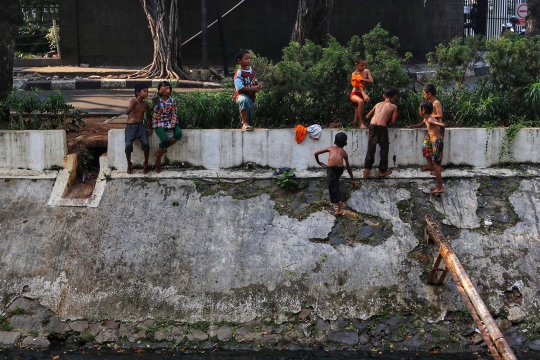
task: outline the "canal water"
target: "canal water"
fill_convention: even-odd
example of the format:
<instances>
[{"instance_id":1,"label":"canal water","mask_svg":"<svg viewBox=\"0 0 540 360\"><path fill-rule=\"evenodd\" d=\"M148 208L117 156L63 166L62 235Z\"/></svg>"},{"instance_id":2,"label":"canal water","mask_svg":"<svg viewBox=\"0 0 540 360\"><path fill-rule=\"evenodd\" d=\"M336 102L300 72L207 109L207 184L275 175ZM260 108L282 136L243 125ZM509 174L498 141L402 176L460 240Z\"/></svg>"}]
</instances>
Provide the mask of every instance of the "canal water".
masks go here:
<instances>
[{"instance_id":1,"label":"canal water","mask_svg":"<svg viewBox=\"0 0 540 360\"><path fill-rule=\"evenodd\" d=\"M348 359L367 360L377 359L386 360L484 360L493 358L485 354L479 355L467 353L457 354L434 354L422 352L364 352L342 351L260 351L256 352L238 351L220 351L192 354L180 353L173 350L150 351L134 350L81 351L68 353L61 350L23 351L22 350L0 350L0 359L19 360L91 360L95 359L102 360L146 360L171 359L194 360L309 360L313 359L322 360L344 360ZM517 359L524 360L540 359L540 354L521 354Z\"/></svg>"}]
</instances>

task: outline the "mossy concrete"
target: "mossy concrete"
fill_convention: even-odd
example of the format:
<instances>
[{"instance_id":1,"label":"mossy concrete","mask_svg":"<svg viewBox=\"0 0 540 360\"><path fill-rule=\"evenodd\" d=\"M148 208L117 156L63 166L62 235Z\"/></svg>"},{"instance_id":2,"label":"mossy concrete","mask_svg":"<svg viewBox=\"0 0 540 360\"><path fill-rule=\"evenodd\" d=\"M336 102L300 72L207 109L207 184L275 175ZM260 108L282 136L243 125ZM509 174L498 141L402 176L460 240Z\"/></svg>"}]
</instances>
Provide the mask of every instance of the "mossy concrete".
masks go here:
<instances>
[{"instance_id":1,"label":"mossy concrete","mask_svg":"<svg viewBox=\"0 0 540 360\"><path fill-rule=\"evenodd\" d=\"M536 179L517 180L513 183L490 183L495 195L482 194L484 179L446 180L447 194L438 199L429 195L430 182L421 180L363 180L358 188L350 188L350 198L347 202L350 212L386 222L392 229L384 241L373 243L356 242L340 245L309 239L327 239L340 220L325 206L310 208L298 215L290 204L297 198L295 194L282 194L269 182L238 185L203 184L181 179L134 180L119 179L108 181L99 208L45 207L54 183L49 180L13 180L0 184L0 308L5 308L25 290L62 319L97 321L109 319L121 322L141 321L150 318L160 321L245 323L256 318L266 318L277 324L288 321L288 315L309 308L320 319L368 319L388 312L388 308L413 315L427 322L440 322L448 313L461 311L464 307L451 278L441 287L427 286L425 280L436 254L433 246L422 244L423 213L428 211L445 224L443 230L487 305L496 316L518 306L528 318L539 317L540 259L540 181ZM487 213L477 203L492 195L490 211L505 208L505 212L512 220L493 231L482 223ZM303 189L302 200L325 201L325 180L318 180ZM504 293L515 288L520 292L520 303L509 303ZM283 203L289 210L279 211L275 208L287 195L292 201Z\"/></svg>"}]
</instances>

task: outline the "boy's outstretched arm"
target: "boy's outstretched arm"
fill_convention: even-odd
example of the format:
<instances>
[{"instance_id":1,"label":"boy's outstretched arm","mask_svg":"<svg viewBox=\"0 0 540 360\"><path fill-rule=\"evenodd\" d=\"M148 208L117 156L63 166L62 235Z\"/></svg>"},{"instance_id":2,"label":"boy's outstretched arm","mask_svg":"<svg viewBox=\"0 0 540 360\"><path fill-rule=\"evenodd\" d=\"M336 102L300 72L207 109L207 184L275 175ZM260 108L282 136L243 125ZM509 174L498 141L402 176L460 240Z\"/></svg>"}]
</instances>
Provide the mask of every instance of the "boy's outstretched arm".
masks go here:
<instances>
[{"instance_id":1,"label":"boy's outstretched arm","mask_svg":"<svg viewBox=\"0 0 540 360\"><path fill-rule=\"evenodd\" d=\"M437 121L433 118L431 118L427 121L431 124L442 127L445 127L445 124L441 122Z\"/></svg>"},{"instance_id":2,"label":"boy's outstretched arm","mask_svg":"<svg viewBox=\"0 0 540 360\"><path fill-rule=\"evenodd\" d=\"M314 153L314 154L316 161L320 166L325 167L326 167L326 165L320 161L318 156L323 153L328 152L330 152L329 151L328 147L327 149L321 150L318 151Z\"/></svg>"},{"instance_id":3,"label":"boy's outstretched arm","mask_svg":"<svg viewBox=\"0 0 540 360\"><path fill-rule=\"evenodd\" d=\"M407 126L407 129L420 128L424 125L424 122L423 121L417 124Z\"/></svg>"},{"instance_id":4,"label":"boy's outstretched arm","mask_svg":"<svg viewBox=\"0 0 540 360\"><path fill-rule=\"evenodd\" d=\"M355 179L354 178L351 167L350 166L348 159L348 155L345 155L344 158L347 170L351 179L352 179L353 184L356 184L354 185L359 186Z\"/></svg>"}]
</instances>

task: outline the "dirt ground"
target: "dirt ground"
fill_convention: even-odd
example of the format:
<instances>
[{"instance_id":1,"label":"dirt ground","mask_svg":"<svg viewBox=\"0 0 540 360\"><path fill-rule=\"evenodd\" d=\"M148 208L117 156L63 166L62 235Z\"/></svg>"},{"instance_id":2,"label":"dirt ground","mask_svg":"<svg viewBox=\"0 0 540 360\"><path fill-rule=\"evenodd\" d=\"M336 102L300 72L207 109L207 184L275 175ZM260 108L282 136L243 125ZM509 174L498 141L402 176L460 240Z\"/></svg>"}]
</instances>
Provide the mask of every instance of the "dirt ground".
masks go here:
<instances>
[{"instance_id":1,"label":"dirt ground","mask_svg":"<svg viewBox=\"0 0 540 360\"><path fill-rule=\"evenodd\" d=\"M111 129L121 129L125 128L125 124L121 123L104 123L109 117L98 116L100 117L88 117L84 119L85 127L75 130L71 130L66 132L69 154L79 154L78 179L72 186L64 197L74 199L87 198L91 196L99 173L99 156L106 151L108 131Z\"/></svg>"}]
</instances>

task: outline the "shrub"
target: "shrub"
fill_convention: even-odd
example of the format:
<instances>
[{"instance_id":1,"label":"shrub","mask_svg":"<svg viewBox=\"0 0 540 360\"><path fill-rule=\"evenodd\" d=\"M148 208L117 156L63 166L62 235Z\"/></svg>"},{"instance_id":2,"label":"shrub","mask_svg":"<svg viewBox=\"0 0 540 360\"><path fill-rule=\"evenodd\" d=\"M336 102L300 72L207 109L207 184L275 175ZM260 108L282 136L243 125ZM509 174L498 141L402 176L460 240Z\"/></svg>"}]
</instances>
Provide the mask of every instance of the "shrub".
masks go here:
<instances>
[{"instance_id":1,"label":"shrub","mask_svg":"<svg viewBox=\"0 0 540 360\"><path fill-rule=\"evenodd\" d=\"M212 128L236 128L241 123L238 110L238 106L232 101L233 91L228 90L217 92L195 92L183 94L173 92L172 96L176 99L180 127L185 129Z\"/></svg>"},{"instance_id":2,"label":"shrub","mask_svg":"<svg viewBox=\"0 0 540 360\"><path fill-rule=\"evenodd\" d=\"M486 58L490 65L490 81L496 88L507 89L514 89L520 87L529 85L538 81L540 72L540 36L528 37L520 36L516 34L508 33L506 36L489 40L486 44L487 51Z\"/></svg>"},{"instance_id":3,"label":"shrub","mask_svg":"<svg viewBox=\"0 0 540 360\"><path fill-rule=\"evenodd\" d=\"M48 27L35 24L28 23L20 27L18 33L15 50L22 53L26 53L37 54L42 55L49 51L49 42L45 37L49 30Z\"/></svg>"},{"instance_id":4,"label":"shrub","mask_svg":"<svg viewBox=\"0 0 540 360\"><path fill-rule=\"evenodd\" d=\"M256 110L256 118L257 126L281 127L291 127L299 123L318 123L326 126L332 123L341 123L346 126L352 124L353 110L348 98L351 88L349 81L350 75L354 69L354 58L358 55L365 56L375 81L374 87L366 89L373 94L371 105L366 106L366 112L375 103L382 100L382 94L387 86L407 87L412 81L401 65L411 57L409 53L403 59L398 56L399 43L396 37L390 37L386 31L378 25L372 31L361 38L354 36L345 47L339 44L336 39L330 38L328 46L323 47L306 40L305 46L293 42L283 49L283 60L275 64L252 53L252 65L257 72L259 80L264 84L264 90L257 95Z\"/></svg>"},{"instance_id":5,"label":"shrub","mask_svg":"<svg viewBox=\"0 0 540 360\"><path fill-rule=\"evenodd\" d=\"M474 37L467 37L464 39L461 37L456 37L449 42L445 42L438 45L434 51L427 54L428 65L436 69L435 79L443 86L448 86L452 80L459 84L463 84L467 71L473 71L475 64L483 60L482 51L485 50L485 38L481 36Z\"/></svg>"},{"instance_id":6,"label":"shrub","mask_svg":"<svg viewBox=\"0 0 540 360\"><path fill-rule=\"evenodd\" d=\"M55 93L48 93L43 101L38 95L38 90L35 89L31 92L14 90L9 94L4 102L0 103L0 108L8 108L10 112L9 120L11 130L18 130L47 129L55 129L66 128L70 126L79 127L84 125L82 118L86 113L79 109L75 109L72 105L66 103L62 94L58 91Z\"/></svg>"}]
</instances>

